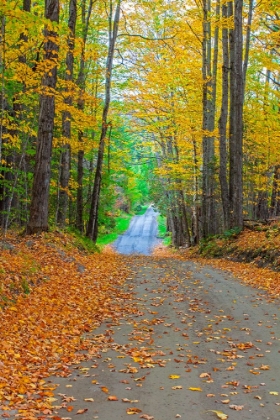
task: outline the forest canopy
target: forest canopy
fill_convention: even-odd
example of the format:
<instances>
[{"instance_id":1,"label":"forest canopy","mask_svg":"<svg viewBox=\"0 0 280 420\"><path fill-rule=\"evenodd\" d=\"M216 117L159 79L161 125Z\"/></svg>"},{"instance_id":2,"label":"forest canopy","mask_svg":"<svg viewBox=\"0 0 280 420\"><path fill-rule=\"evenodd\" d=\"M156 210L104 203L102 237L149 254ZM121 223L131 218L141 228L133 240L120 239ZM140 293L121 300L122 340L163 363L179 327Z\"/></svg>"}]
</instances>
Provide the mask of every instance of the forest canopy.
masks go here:
<instances>
[{"instance_id":1,"label":"forest canopy","mask_svg":"<svg viewBox=\"0 0 280 420\"><path fill-rule=\"evenodd\" d=\"M162 0L149 1L103 0L40 0L33 4L30 0L1 0L0 12L0 221L3 232L16 225L31 234L48 230L52 226L75 228L95 242L101 227L109 225L120 211L131 212L142 204L153 202L167 219L167 226L175 246L191 245L206 237L231 229L243 229L244 219L267 219L280 217L280 125L279 112L280 90L280 21L278 1Z\"/></svg>"}]
</instances>

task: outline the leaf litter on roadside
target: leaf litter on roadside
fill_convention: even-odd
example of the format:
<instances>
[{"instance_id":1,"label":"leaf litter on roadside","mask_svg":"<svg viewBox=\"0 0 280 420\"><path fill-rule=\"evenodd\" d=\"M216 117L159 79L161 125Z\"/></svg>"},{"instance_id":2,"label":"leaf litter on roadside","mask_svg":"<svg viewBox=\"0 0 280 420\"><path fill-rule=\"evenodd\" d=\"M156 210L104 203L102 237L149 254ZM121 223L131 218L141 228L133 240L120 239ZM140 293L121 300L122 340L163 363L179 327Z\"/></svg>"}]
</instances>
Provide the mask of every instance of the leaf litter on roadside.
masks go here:
<instances>
[{"instance_id":1,"label":"leaf litter on roadside","mask_svg":"<svg viewBox=\"0 0 280 420\"><path fill-rule=\"evenodd\" d=\"M5 263L5 274L14 280L17 275L19 284L26 275L29 266L30 276L34 285L29 294L19 293L15 304L0 307L1 321L0 339L1 343L0 364L1 368L0 391L0 409L5 410L18 409L21 416L30 419L42 412L52 414L52 403L46 398L53 398L55 387L43 379L58 372L60 376L67 377L70 372L70 364L82 361L86 356L84 351L88 350L94 355L109 337L101 337L93 342L85 335L99 325L101 321L109 318L118 322L124 313L133 313L135 309L129 305L131 295L121 287L124 283L128 272L120 257L111 252L100 254L84 254L75 248L67 235L55 233L32 239L33 247L27 247L24 239L16 243L17 253L2 252L1 258ZM79 266L86 267L81 272L76 268ZM122 305L123 300L126 304Z\"/></svg>"}]
</instances>

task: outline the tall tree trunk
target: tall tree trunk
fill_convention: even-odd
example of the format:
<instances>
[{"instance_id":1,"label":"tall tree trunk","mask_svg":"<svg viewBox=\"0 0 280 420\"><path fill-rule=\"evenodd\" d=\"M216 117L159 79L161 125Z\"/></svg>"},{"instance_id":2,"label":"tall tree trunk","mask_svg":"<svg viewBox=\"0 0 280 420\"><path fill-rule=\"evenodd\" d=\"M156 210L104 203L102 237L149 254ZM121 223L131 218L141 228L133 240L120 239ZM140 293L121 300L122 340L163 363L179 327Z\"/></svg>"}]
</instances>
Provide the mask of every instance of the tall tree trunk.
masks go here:
<instances>
[{"instance_id":1,"label":"tall tree trunk","mask_svg":"<svg viewBox=\"0 0 280 420\"><path fill-rule=\"evenodd\" d=\"M108 127L107 120L109 110L111 95L111 87L112 75L113 61L115 49L115 45L117 36L120 17L120 8L121 0L118 0L113 24L112 23L113 12L112 9L112 0L110 3L109 28L109 40L108 53L106 67L105 97L105 99L102 116L102 126L98 152L94 184L88 224L86 235L95 242L96 242L98 234L98 214L100 194L102 175L102 170L105 146L105 141Z\"/></svg>"},{"instance_id":2,"label":"tall tree trunk","mask_svg":"<svg viewBox=\"0 0 280 420\"><path fill-rule=\"evenodd\" d=\"M230 63L231 69L230 76L230 117L229 150L229 192L230 214L230 227L236 227L243 228L243 181L242 177L243 169L243 112L244 94L243 61L242 57L243 51L243 19L242 15L243 7L243 0L235 0L234 15L234 29L230 31Z\"/></svg>"},{"instance_id":3,"label":"tall tree trunk","mask_svg":"<svg viewBox=\"0 0 280 420\"><path fill-rule=\"evenodd\" d=\"M220 162L219 171L219 175L223 213L223 229L229 229L230 223L229 218L230 214L228 185L227 174L227 127L228 115L229 93L229 30L225 25L222 30L222 51L223 55L222 78L222 99L219 123L219 134L220 138L219 145ZM228 18L228 4L222 4L222 18L227 21Z\"/></svg>"},{"instance_id":4,"label":"tall tree trunk","mask_svg":"<svg viewBox=\"0 0 280 420\"><path fill-rule=\"evenodd\" d=\"M273 183L272 190L271 200L270 209L270 217L280 216L280 165L276 165L274 169Z\"/></svg>"},{"instance_id":5,"label":"tall tree trunk","mask_svg":"<svg viewBox=\"0 0 280 420\"><path fill-rule=\"evenodd\" d=\"M0 108L1 115L0 118L0 165L2 161L3 134L3 125L5 113L5 105L6 101L5 94L5 78L6 56L6 41L5 37L6 33L6 23L4 14L0 16L0 48L1 46L0 53L0 63L1 75Z\"/></svg>"},{"instance_id":6,"label":"tall tree trunk","mask_svg":"<svg viewBox=\"0 0 280 420\"><path fill-rule=\"evenodd\" d=\"M57 77L58 43L58 34L46 25L45 30L44 59L48 67L51 63L52 67L47 69L42 81L42 93L40 99L38 130L38 135L36 149L36 160L30 211L30 219L27 226L27 233L31 234L48 230L48 211L49 197L50 175L50 167L52 151L52 145L54 124L55 108L55 92ZM53 22L59 22L59 0L45 0L45 18Z\"/></svg>"},{"instance_id":7,"label":"tall tree trunk","mask_svg":"<svg viewBox=\"0 0 280 420\"><path fill-rule=\"evenodd\" d=\"M192 140L193 146L193 162L194 166L193 185L193 204L192 217L191 230L192 234L191 243L193 245L198 243L200 239L200 224L199 219L200 207L198 204L199 191L198 180L199 169L198 158L197 145L195 137L194 136Z\"/></svg>"},{"instance_id":8,"label":"tall tree trunk","mask_svg":"<svg viewBox=\"0 0 280 420\"><path fill-rule=\"evenodd\" d=\"M246 78L248 65L249 59L250 46L251 36L251 28L253 15L254 1L255 0L249 0L249 7L247 21L246 37L245 44L244 60L243 65L243 91L245 94Z\"/></svg>"},{"instance_id":9,"label":"tall tree trunk","mask_svg":"<svg viewBox=\"0 0 280 420\"><path fill-rule=\"evenodd\" d=\"M90 0L87 12L86 14L85 1L87 0L83 0L82 5L82 13L83 35L83 42L80 60L80 65L77 83L80 90L78 102L78 109L83 111L85 107L84 92L85 94L85 50L88 34L90 18L92 12L93 0ZM84 206L83 189L84 167L84 158L83 139L84 133L80 129L78 135L78 140L81 147L78 152L77 175L77 180L78 186L77 190L76 213L76 227L81 233L84 231L83 210Z\"/></svg>"},{"instance_id":10,"label":"tall tree trunk","mask_svg":"<svg viewBox=\"0 0 280 420\"><path fill-rule=\"evenodd\" d=\"M68 193L70 174L71 150L69 142L71 138L71 113L68 111L64 111L62 117L62 133L64 145L61 153L60 168L60 184L58 201L57 222L61 227L64 227L68 206L68 201L69 193ZM75 36L75 31L77 16L77 0L70 0L69 7L69 11L68 28L69 32L67 41L68 47L66 58L66 67L65 80L69 85L73 80L74 58ZM70 107L74 101L70 92L66 97L64 101L65 104ZM72 91L71 86L66 86L66 94L68 90Z\"/></svg>"},{"instance_id":11,"label":"tall tree trunk","mask_svg":"<svg viewBox=\"0 0 280 420\"><path fill-rule=\"evenodd\" d=\"M211 44L212 40L211 29L211 0L203 0L203 31L202 54L202 74L204 83L203 86L203 121L202 125L203 131L203 162L202 185L202 233L203 237L216 233L216 220L214 200L215 178L215 162L214 139L213 133L215 126L216 96L216 83L218 55L218 26L216 27L214 37L214 54L212 63L212 49ZM219 15L220 5L218 1L216 8L216 14Z\"/></svg>"}]
</instances>

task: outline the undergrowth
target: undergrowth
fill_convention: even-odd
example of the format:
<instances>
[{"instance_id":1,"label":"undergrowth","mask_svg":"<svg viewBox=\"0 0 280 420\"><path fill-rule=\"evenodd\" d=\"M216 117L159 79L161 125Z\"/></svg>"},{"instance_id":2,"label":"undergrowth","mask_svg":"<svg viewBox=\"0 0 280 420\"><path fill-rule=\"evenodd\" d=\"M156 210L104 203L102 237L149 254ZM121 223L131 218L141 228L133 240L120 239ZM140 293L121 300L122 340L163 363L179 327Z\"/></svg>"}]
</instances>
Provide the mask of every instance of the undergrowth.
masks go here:
<instances>
[{"instance_id":1,"label":"undergrowth","mask_svg":"<svg viewBox=\"0 0 280 420\"><path fill-rule=\"evenodd\" d=\"M280 270L280 226L276 224L272 226L257 227L257 229L246 229L243 231L237 228L231 229L220 235L213 236L201 241L200 244L191 251L191 255L199 255L208 258L229 258L235 261L246 262L252 262L260 267L269 267L275 270Z\"/></svg>"}]
</instances>

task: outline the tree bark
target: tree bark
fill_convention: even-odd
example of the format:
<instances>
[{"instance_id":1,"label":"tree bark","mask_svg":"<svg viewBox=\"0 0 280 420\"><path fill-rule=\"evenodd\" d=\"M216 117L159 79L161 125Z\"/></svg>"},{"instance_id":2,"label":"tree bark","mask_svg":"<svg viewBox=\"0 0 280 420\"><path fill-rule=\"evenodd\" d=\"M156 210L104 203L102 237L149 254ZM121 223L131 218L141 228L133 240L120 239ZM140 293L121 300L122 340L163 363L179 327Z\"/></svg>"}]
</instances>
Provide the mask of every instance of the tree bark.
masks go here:
<instances>
[{"instance_id":1,"label":"tree bark","mask_svg":"<svg viewBox=\"0 0 280 420\"><path fill-rule=\"evenodd\" d=\"M271 200L270 211L270 217L280 216L280 165L276 165L274 169L273 183L272 190Z\"/></svg>"},{"instance_id":2,"label":"tree bark","mask_svg":"<svg viewBox=\"0 0 280 420\"><path fill-rule=\"evenodd\" d=\"M52 62L52 67L47 70L42 81L42 93L40 98L37 145L36 146L36 160L30 211L30 218L27 227L27 233L31 234L48 230L48 210L49 198L50 176L50 170L55 110L55 92L57 77L58 43L58 33L46 25L45 30L44 59L48 67ZM45 0L45 18L50 20L50 22L59 22L59 0Z\"/></svg>"},{"instance_id":3,"label":"tree bark","mask_svg":"<svg viewBox=\"0 0 280 420\"><path fill-rule=\"evenodd\" d=\"M236 0L234 10L234 29L230 31L230 62L231 66L230 89L230 117L229 150L229 192L230 214L230 228L236 227L243 228L243 181L242 177L243 173L243 114L244 92L243 65L243 61L242 57L243 51L243 23L242 18L243 4L243 0Z\"/></svg>"},{"instance_id":4,"label":"tree bark","mask_svg":"<svg viewBox=\"0 0 280 420\"><path fill-rule=\"evenodd\" d=\"M81 54L80 59L80 65L78 77L77 82L80 90L78 102L78 109L83 111L85 107L84 92L85 94L85 50L88 34L90 18L92 12L93 0L90 0L88 8L87 13L85 7L85 0L83 0L82 5L82 13L83 35L83 42ZM78 186L77 190L76 213L76 228L83 234L84 228L83 212L84 206L83 181L84 175L84 160L83 139L84 131L79 130L78 136L78 140L81 147L78 152L77 175L77 180Z\"/></svg>"},{"instance_id":5,"label":"tree bark","mask_svg":"<svg viewBox=\"0 0 280 420\"><path fill-rule=\"evenodd\" d=\"M111 85L112 77L113 61L120 17L120 8L121 0L118 0L114 17L113 28L112 27L112 0L110 3L109 28L109 43L106 67L105 97L105 99L102 116L102 126L99 144L94 184L92 195L91 205L88 224L86 235L95 242L96 242L98 234L98 214L102 175L102 169L104 157L105 143L108 125L107 120L111 97Z\"/></svg>"},{"instance_id":6,"label":"tree bark","mask_svg":"<svg viewBox=\"0 0 280 420\"><path fill-rule=\"evenodd\" d=\"M227 175L227 127L228 115L229 93L229 32L228 28L224 26L222 30L222 52L223 56L222 77L222 99L219 123L219 134L220 138L219 145L220 162L219 171L219 177L223 210L223 229L229 229L229 217L230 213L228 184ZM228 8L227 4L222 4L222 19L228 19Z\"/></svg>"},{"instance_id":7,"label":"tree bark","mask_svg":"<svg viewBox=\"0 0 280 420\"><path fill-rule=\"evenodd\" d=\"M62 133L64 145L61 153L60 168L60 181L57 216L57 222L59 226L64 227L67 213L69 192L68 193L70 174L71 151L70 142L71 137L71 113L68 111L64 111L62 117ZM77 16L77 0L70 0L69 7L69 11L68 28L69 32L67 41L68 47L66 58L66 67L65 80L69 85L73 80L74 58L75 36L75 32ZM64 103L69 107L73 104L73 99L71 93L66 96ZM66 95L69 90L69 86L66 86ZM71 92L71 85L70 90Z\"/></svg>"},{"instance_id":8,"label":"tree bark","mask_svg":"<svg viewBox=\"0 0 280 420\"><path fill-rule=\"evenodd\" d=\"M216 27L214 37L214 54L212 63L212 52L211 41L212 41L210 13L211 13L211 0L203 0L203 31L202 54L202 74L204 83L203 86L203 121L202 125L203 131L203 138L202 142L203 150L202 188L202 236L204 237L216 233L217 227L214 201L215 179L215 161L214 138L213 133L215 126L216 100L216 82L217 72L218 50L218 27ZM220 6L218 1L216 10L217 17L219 14Z\"/></svg>"}]
</instances>

